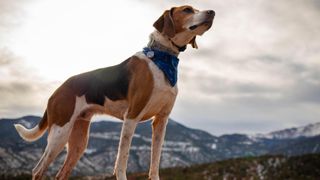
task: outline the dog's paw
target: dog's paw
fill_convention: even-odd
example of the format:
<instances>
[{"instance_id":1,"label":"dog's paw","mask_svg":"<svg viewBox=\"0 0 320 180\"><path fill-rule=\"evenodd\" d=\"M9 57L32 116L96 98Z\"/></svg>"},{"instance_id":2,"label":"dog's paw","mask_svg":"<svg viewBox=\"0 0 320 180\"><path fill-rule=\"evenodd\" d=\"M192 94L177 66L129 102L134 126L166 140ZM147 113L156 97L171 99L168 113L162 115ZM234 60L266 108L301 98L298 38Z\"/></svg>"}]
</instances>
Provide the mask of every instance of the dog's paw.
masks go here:
<instances>
[{"instance_id":1,"label":"dog's paw","mask_svg":"<svg viewBox=\"0 0 320 180\"><path fill-rule=\"evenodd\" d=\"M152 180L160 180L159 175L149 175L149 178L147 179Z\"/></svg>"},{"instance_id":2,"label":"dog's paw","mask_svg":"<svg viewBox=\"0 0 320 180\"><path fill-rule=\"evenodd\" d=\"M126 174L122 174L124 173L120 174L117 174L115 175L117 180L127 180Z\"/></svg>"}]
</instances>

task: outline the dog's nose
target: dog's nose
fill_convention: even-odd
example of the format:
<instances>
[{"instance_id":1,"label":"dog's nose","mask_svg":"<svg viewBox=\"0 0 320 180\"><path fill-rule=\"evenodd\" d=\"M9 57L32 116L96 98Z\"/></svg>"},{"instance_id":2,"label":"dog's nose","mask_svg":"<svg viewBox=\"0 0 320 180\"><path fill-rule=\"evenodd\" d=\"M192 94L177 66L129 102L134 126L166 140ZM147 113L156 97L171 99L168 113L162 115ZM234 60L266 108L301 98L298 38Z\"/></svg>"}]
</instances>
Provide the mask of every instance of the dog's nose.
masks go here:
<instances>
[{"instance_id":1,"label":"dog's nose","mask_svg":"<svg viewBox=\"0 0 320 180\"><path fill-rule=\"evenodd\" d=\"M209 10L208 9L207 14L213 16L215 15L215 11L211 10Z\"/></svg>"}]
</instances>

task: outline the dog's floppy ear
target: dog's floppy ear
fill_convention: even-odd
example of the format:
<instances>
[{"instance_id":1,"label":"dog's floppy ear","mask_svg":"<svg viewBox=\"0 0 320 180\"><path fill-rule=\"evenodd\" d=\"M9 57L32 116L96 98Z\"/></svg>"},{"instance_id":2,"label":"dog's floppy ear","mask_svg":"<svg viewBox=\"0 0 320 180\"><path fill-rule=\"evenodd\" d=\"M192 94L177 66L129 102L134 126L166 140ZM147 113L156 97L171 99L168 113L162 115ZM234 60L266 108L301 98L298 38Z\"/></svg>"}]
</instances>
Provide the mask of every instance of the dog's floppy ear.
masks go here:
<instances>
[{"instance_id":1,"label":"dog's floppy ear","mask_svg":"<svg viewBox=\"0 0 320 180\"><path fill-rule=\"evenodd\" d=\"M175 36L176 32L175 33L175 28L174 23L172 17L173 9L175 8L171 8L171 10L166 10L153 25L159 32L164 34L170 37L171 38Z\"/></svg>"},{"instance_id":2,"label":"dog's floppy ear","mask_svg":"<svg viewBox=\"0 0 320 180\"><path fill-rule=\"evenodd\" d=\"M198 49L198 46L196 42L196 36L192 37L194 38L188 43L191 44L192 47Z\"/></svg>"}]
</instances>

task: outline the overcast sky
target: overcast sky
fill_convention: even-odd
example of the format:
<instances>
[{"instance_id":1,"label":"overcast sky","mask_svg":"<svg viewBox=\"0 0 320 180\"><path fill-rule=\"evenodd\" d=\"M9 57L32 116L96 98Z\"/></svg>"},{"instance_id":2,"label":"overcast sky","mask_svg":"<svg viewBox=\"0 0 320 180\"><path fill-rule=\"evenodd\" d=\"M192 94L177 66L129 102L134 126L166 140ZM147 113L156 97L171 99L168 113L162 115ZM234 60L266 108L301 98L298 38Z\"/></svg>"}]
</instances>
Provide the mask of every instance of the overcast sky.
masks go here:
<instances>
[{"instance_id":1,"label":"overcast sky","mask_svg":"<svg viewBox=\"0 0 320 180\"><path fill-rule=\"evenodd\" d=\"M153 30L152 24L162 13L165 9L184 4L189 4L201 10L212 9L217 12L212 29L197 39L199 50L190 47L180 56L179 73L179 95L171 117L189 127L203 129L215 135L226 133L264 133L274 130L320 122L320 2L315 0L285 0L269 1L265 0L245 1L232 0L190 1L173 1L120 0L114 1L94 0L0 0L0 117L18 117L26 115L42 115L48 98L63 81L72 75L86 71L119 63L141 49L147 44L149 35Z\"/></svg>"}]
</instances>

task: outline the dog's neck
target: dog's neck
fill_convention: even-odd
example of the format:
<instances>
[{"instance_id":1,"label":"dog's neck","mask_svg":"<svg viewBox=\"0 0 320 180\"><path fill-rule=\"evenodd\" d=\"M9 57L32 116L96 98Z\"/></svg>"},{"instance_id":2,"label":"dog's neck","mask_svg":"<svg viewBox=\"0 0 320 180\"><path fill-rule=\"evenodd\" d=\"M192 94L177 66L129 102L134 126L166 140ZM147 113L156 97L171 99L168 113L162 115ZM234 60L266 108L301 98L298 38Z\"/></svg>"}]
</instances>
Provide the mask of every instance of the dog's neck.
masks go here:
<instances>
[{"instance_id":1,"label":"dog's neck","mask_svg":"<svg viewBox=\"0 0 320 180\"><path fill-rule=\"evenodd\" d=\"M150 40L147 46L147 47L156 49L167 52L178 57L180 50L178 46L174 44L174 42L167 37L163 36L160 32L156 31L154 31L154 32L150 34Z\"/></svg>"}]
</instances>

